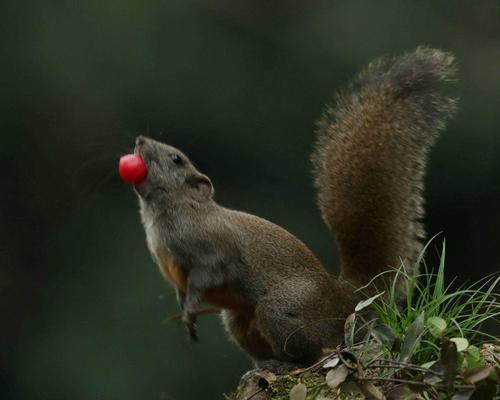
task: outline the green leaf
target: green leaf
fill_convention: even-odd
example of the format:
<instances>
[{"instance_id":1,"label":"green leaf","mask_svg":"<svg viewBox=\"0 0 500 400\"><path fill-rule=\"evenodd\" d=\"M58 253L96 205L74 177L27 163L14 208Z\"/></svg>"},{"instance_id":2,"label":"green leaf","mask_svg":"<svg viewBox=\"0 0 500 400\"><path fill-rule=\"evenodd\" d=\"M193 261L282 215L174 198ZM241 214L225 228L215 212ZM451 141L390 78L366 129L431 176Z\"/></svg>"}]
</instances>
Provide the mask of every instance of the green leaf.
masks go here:
<instances>
[{"instance_id":1,"label":"green leaf","mask_svg":"<svg viewBox=\"0 0 500 400\"><path fill-rule=\"evenodd\" d=\"M431 361L427 362L423 364L421 364L421 367L424 368L429 369L430 367L436 363L436 361Z\"/></svg>"},{"instance_id":2,"label":"green leaf","mask_svg":"<svg viewBox=\"0 0 500 400\"><path fill-rule=\"evenodd\" d=\"M447 241L443 240L443 243L439 266L433 293L432 298L435 300L440 299L443 297L444 293L444 274L445 262L446 246L446 242Z\"/></svg>"},{"instance_id":3,"label":"green leaf","mask_svg":"<svg viewBox=\"0 0 500 400\"><path fill-rule=\"evenodd\" d=\"M373 329L371 333L374 338L385 347L390 350L392 349L396 338L393 329L387 325L383 324L377 326Z\"/></svg>"},{"instance_id":4,"label":"green leaf","mask_svg":"<svg viewBox=\"0 0 500 400\"><path fill-rule=\"evenodd\" d=\"M458 353L457 358L457 365L459 369L462 368L466 368L467 364L464 355L463 357L463 353Z\"/></svg>"},{"instance_id":5,"label":"green leaf","mask_svg":"<svg viewBox=\"0 0 500 400\"><path fill-rule=\"evenodd\" d=\"M474 368L485 364L485 361L479 350L476 346L472 345L470 345L467 349L465 353L465 358L467 363L467 367L470 368Z\"/></svg>"},{"instance_id":6,"label":"green leaf","mask_svg":"<svg viewBox=\"0 0 500 400\"><path fill-rule=\"evenodd\" d=\"M432 336L437 337L441 337L447 326L446 321L443 319L439 317L434 316L427 319L427 327Z\"/></svg>"},{"instance_id":7,"label":"green leaf","mask_svg":"<svg viewBox=\"0 0 500 400\"><path fill-rule=\"evenodd\" d=\"M401 346L401 349L399 357L399 361L403 362L407 362L413 354L418 347L420 343L422 334L424 329L424 323L425 311L422 311L420 315L416 318L410 326L407 331L403 342Z\"/></svg>"},{"instance_id":8,"label":"green leaf","mask_svg":"<svg viewBox=\"0 0 500 400\"><path fill-rule=\"evenodd\" d=\"M458 353L459 352L465 351L468 348L469 344L468 340L466 338L454 337L456 338L451 338L450 341L454 342L456 345Z\"/></svg>"}]
</instances>

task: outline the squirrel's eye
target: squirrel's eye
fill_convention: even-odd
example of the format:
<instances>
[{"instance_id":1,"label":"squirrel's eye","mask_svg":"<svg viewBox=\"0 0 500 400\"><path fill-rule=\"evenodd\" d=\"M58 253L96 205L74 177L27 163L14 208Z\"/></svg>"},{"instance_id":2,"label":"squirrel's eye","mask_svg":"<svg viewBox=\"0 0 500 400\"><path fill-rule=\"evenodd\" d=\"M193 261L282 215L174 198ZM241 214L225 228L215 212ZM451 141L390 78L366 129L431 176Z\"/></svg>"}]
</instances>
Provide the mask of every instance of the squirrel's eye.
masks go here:
<instances>
[{"instance_id":1,"label":"squirrel's eye","mask_svg":"<svg viewBox=\"0 0 500 400\"><path fill-rule=\"evenodd\" d=\"M173 153L175 154L170 154L170 158L173 162L177 164L181 164L182 162L182 161L181 157L177 154Z\"/></svg>"}]
</instances>

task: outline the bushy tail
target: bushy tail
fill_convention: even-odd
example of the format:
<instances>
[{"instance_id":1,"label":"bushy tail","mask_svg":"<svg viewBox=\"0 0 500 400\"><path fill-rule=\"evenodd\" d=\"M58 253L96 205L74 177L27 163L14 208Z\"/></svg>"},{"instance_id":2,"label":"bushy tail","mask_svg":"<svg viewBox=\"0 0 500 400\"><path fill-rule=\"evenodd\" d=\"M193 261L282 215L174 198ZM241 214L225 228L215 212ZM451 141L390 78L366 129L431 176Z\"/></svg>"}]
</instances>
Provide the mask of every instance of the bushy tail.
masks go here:
<instances>
[{"instance_id":1,"label":"bushy tail","mask_svg":"<svg viewBox=\"0 0 500 400\"><path fill-rule=\"evenodd\" d=\"M419 46L415 51L393 59L383 58L372 62L355 80L347 92L336 96L333 106L328 107L318 124L318 139L312 156L318 203L324 220L336 237L341 253L342 264L341 277L356 283L365 283L389 267L398 268L403 260L407 266L412 265L421 247L420 241L425 235L421 220L424 213L422 195L427 153L447 120L454 113L456 100L448 97L440 92L440 86L453 80L456 74L453 55L434 49Z\"/></svg>"}]
</instances>

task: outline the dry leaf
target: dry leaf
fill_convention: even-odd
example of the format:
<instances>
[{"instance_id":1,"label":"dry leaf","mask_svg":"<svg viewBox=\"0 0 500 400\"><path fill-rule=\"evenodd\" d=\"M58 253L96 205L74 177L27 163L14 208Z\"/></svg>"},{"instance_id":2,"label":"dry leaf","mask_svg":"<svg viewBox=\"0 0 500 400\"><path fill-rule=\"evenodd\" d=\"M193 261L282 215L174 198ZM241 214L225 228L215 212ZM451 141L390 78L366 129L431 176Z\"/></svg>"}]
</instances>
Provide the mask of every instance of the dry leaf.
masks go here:
<instances>
[{"instance_id":1,"label":"dry leaf","mask_svg":"<svg viewBox=\"0 0 500 400\"><path fill-rule=\"evenodd\" d=\"M330 388L334 389L338 387L339 385L345 381L349 373L349 371L346 366L342 365L341 365L337 367L336 368L329 371L326 376L326 382Z\"/></svg>"},{"instance_id":2,"label":"dry leaf","mask_svg":"<svg viewBox=\"0 0 500 400\"><path fill-rule=\"evenodd\" d=\"M290 400L305 400L307 395L307 386L302 383L298 383L290 390L289 397Z\"/></svg>"},{"instance_id":3,"label":"dry leaf","mask_svg":"<svg viewBox=\"0 0 500 400\"><path fill-rule=\"evenodd\" d=\"M415 400L419 399L419 395L411 390L406 384L402 384L394 387L387 392L387 400Z\"/></svg>"},{"instance_id":4,"label":"dry leaf","mask_svg":"<svg viewBox=\"0 0 500 400\"><path fill-rule=\"evenodd\" d=\"M464 375L465 379L469 382L473 384L475 384L487 378L493 369L493 367L489 366L481 366L479 367L467 370Z\"/></svg>"},{"instance_id":5,"label":"dry leaf","mask_svg":"<svg viewBox=\"0 0 500 400\"><path fill-rule=\"evenodd\" d=\"M358 385L363 393L367 400L385 400L386 398L383 394L374 384L370 382L366 382L362 383L358 382Z\"/></svg>"},{"instance_id":6,"label":"dry leaf","mask_svg":"<svg viewBox=\"0 0 500 400\"><path fill-rule=\"evenodd\" d=\"M339 357L335 356L336 357L331 358L328 362L323 365L323 368L327 369L328 368L333 368L337 366L340 360Z\"/></svg>"},{"instance_id":7,"label":"dry leaf","mask_svg":"<svg viewBox=\"0 0 500 400\"><path fill-rule=\"evenodd\" d=\"M378 298L384 294L386 292L382 292L378 294L365 300L361 301L357 304L355 308L355 312L358 312L372 304L374 300Z\"/></svg>"},{"instance_id":8,"label":"dry leaf","mask_svg":"<svg viewBox=\"0 0 500 400\"><path fill-rule=\"evenodd\" d=\"M354 342L354 334L355 324L356 314L352 312L347 318L344 325L344 337L345 343L347 347L352 347Z\"/></svg>"}]
</instances>

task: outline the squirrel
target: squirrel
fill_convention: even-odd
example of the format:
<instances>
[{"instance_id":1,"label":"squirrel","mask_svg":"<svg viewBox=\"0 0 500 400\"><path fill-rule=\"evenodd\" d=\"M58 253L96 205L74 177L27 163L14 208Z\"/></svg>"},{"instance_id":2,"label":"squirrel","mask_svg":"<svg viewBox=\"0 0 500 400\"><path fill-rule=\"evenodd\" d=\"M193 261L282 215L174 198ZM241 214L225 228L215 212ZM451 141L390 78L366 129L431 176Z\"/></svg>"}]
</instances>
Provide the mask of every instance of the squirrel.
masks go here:
<instances>
[{"instance_id":1,"label":"squirrel","mask_svg":"<svg viewBox=\"0 0 500 400\"><path fill-rule=\"evenodd\" d=\"M338 278L331 276L310 249L291 233L269 221L250 214L225 208L215 202L213 185L209 177L198 171L186 155L176 148L142 136L137 137L134 153L142 157L148 168L147 179L134 186L139 198L140 211L149 249L163 276L174 285L182 316L193 340L197 340L195 321L201 302L217 307L229 336L253 359L257 367L278 371L306 365L319 359L324 349L333 348L342 342L344 321L363 297L356 289L368 284L375 277L405 262L414 261L422 246L421 241L425 233L421 221L424 212L422 196L427 153L447 120L455 111L456 100L441 93L441 84L453 81L456 73L453 55L427 47L419 48L398 58L382 58L373 62L354 79L348 90L336 96L317 124L318 137L311 157L318 204L323 219L335 237L341 253L341 272ZM406 284L403 280L396 285L402 293Z\"/></svg>"}]
</instances>

